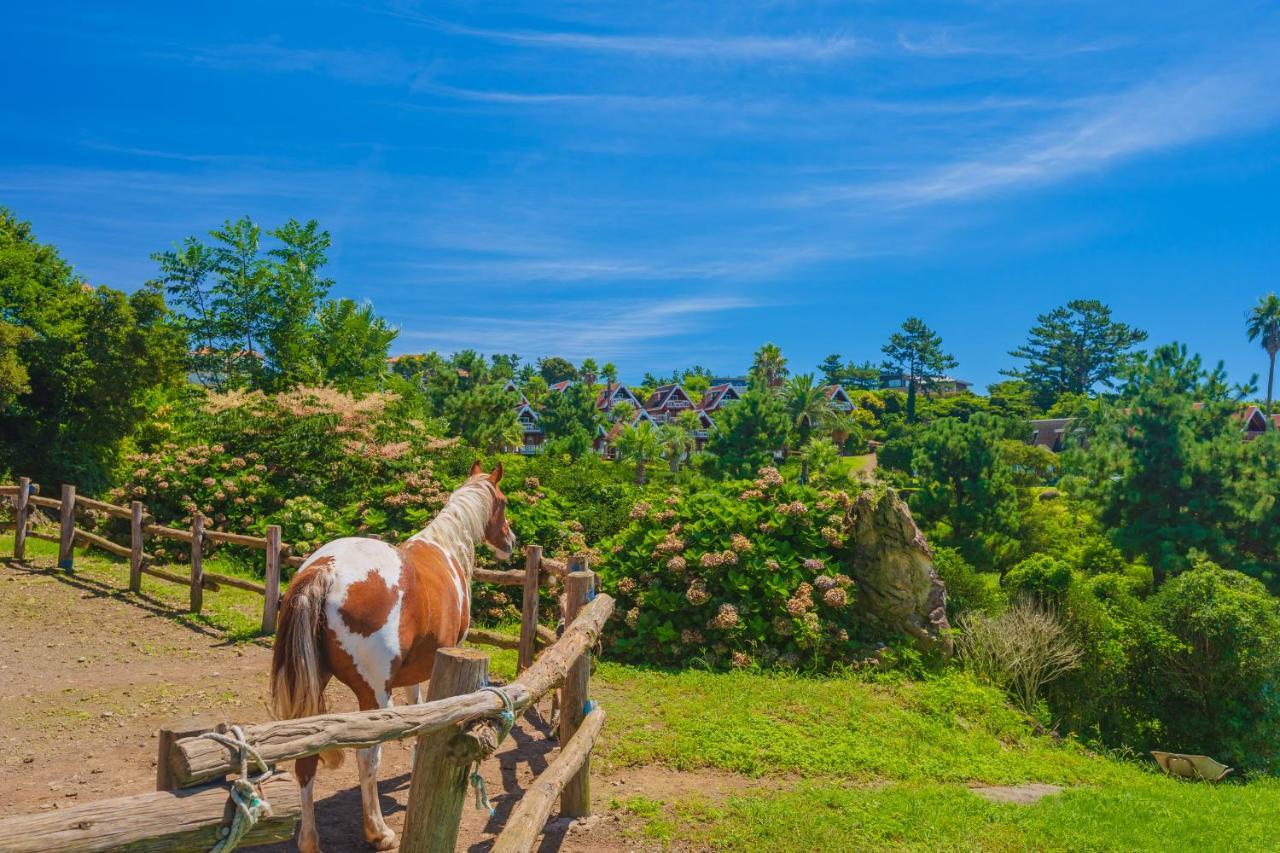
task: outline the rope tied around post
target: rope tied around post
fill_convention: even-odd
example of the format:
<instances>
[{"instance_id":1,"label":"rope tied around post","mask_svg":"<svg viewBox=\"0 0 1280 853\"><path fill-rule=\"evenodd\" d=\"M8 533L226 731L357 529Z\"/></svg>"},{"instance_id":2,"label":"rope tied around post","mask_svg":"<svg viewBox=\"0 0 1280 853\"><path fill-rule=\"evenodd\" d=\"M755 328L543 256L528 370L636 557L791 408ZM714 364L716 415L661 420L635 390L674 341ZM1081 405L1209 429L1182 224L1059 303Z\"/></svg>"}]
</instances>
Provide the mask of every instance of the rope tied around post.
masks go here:
<instances>
[{"instance_id":1,"label":"rope tied around post","mask_svg":"<svg viewBox=\"0 0 1280 853\"><path fill-rule=\"evenodd\" d=\"M510 732L515 722L514 704L506 690L500 687L486 685L480 689L484 692L491 692L498 696L503 704L503 708L495 715L500 723L498 735L494 748L502 742ZM496 810L489 801L486 784L480 772L481 762L489 755L484 755L473 763L469 779L475 793L475 806L477 810L487 811L490 817L495 816Z\"/></svg>"},{"instance_id":2,"label":"rope tied around post","mask_svg":"<svg viewBox=\"0 0 1280 853\"><path fill-rule=\"evenodd\" d=\"M239 773L230 790L230 798L235 807L232 823L220 829L221 837L209 853L231 853L259 820L272 816L271 804L260 796L255 786L271 776L274 771L262 758L255 748L246 741L241 726L231 725L228 732L207 732L198 737L215 741L232 752L239 764ZM251 776L249 772L250 759L263 771L256 776Z\"/></svg>"}]
</instances>

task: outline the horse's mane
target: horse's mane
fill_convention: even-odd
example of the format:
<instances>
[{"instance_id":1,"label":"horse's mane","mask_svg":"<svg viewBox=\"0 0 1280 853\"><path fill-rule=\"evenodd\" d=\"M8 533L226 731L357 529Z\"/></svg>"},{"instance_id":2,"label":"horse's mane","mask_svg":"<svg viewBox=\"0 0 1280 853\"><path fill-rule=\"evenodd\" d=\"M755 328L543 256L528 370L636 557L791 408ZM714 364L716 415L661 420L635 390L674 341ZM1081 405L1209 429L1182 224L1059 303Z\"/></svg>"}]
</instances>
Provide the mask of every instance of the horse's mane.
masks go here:
<instances>
[{"instance_id":1,"label":"horse's mane","mask_svg":"<svg viewBox=\"0 0 1280 853\"><path fill-rule=\"evenodd\" d=\"M437 545L462 566L469 580L473 575L476 560L475 548L483 539L485 527L493 504L494 493L482 476L468 481L452 493L445 506L432 522L412 539L429 542Z\"/></svg>"}]
</instances>

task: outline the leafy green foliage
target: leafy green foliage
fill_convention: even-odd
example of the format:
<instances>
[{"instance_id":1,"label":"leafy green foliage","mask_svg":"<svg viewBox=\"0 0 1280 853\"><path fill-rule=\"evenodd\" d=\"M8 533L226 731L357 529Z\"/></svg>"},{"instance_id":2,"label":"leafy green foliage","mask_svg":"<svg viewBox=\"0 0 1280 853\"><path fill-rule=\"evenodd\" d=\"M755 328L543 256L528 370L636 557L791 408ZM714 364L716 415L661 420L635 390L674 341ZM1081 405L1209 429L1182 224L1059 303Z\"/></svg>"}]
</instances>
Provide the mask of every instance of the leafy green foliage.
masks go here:
<instances>
[{"instance_id":1,"label":"leafy green foliage","mask_svg":"<svg viewBox=\"0 0 1280 853\"><path fill-rule=\"evenodd\" d=\"M1032 328L1026 343L1012 351L1010 355L1026 362L1024 367L1003 371L1006 375L1026 381L1033 391L1036 403L1046 409L1063 394L1087 394L1099 385L1108 387L1124 366L1133 347L1147 339L1147 333L1111 319L1111 309L1100 301L1077 299L1037 317L1037 325Z\"/></svg>"},{"instance_id":2,"label":"leafy green foliage","mask_svg":"<svg viewBox=\"0 0 1280 853\"><path fill-rule=\"evenodd\" d=\"M894 333L881 349L885 357L884 368L905 373L909 376L906 410L907 421L915 420L917 397L922 383L927 391L930 382L942 377L946 372L957 366L956 358L942 351L942 339L918 317L909 317L903 324L900 332Z\"/></svg>"},{"instance_id":3,"label":"leafy green foliage","mask_svg":"<svg viewBox=\"0 0 1280 853\"><path fill-rule=\"evenodd\" d=\"M727 477L749 477L771 462L774 452L782 448L789 433L789 420L783 401L763 383L753 383L737 403L726 407L717 413L717 429L712 431L706 451L715 458L716 469Z\"/></svg>"},{"instance_id":4,"label":"leafy green foliage","mask_svg":"<svg viewBox=\"0 0 1280 853\"><path fill-rule=\"evenodd\" d=\"M606 589L617 595L623 618L612 639L614 653L625 659L678 663L695 654L713 665L753 666L774 664L819 666L851 658L856 648L849 642L859 623L853 610L853 581L839 571L848 496L784 484L776 470L766 467L757 481L723 483L686 495L673 489L660 504L642 500L632 509L632 524L605 544L602 571Z\"/></svg>"},{"instance_id":5,"label":"leafy green foliage","mask_svg":"<svg viewBox=\"0 0 1280 853\"><path fill-rule=\"evenodd\" d=\"M913 511L933 525L938 539L959 549L975 565L997 564L1017 553L1018 499L1010 466L1000 453L998 445L1006 427L989 415L976 415L967 422L946 419L933 422L920 433L911 458L919 488L910 501Z\"/></svg>"},{"instance_id":6,"label":"leafy green foliage","mask_svg":"<svg viewBox=\"0 0 1280 853\"><path fill-rule=\"evenodd\" d=\"M0 364L9 404L0 411L0 468L19 468L45 484L76 483L85 491L102 488L126 438L147 415L153 389L172 385L180 378L182 343L159 290L146 286L129 295L104 287L93 288L83 283L52 247L36 242L29 225L0 208L0 321L4 328Z\"/></svg>"}]
</instances>

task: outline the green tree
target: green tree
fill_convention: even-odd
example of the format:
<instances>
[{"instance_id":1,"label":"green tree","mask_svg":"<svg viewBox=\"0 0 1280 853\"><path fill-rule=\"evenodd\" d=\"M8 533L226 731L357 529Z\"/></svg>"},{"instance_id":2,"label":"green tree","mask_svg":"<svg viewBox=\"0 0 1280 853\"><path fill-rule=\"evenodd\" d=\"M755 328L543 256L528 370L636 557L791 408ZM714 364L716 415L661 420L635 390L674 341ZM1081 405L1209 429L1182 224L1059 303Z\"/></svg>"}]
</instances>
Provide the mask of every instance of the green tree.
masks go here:
<instances>
[{"instance_id":1,"label":"green tree","mask_svg":"<svg viewBox=\"0 0 1280 853\"><path fill-rule=\"evenodd\" d=\"M689 430L681 422L671 422L662 425L657 432L661 446L661 454L673 473L678 472L685 459L694 451L695 441Z\"/></svg>"},{"instance_id":2,"label":"green tree","mask_svg":"<svg viewBox=\"0 0 1280 853\"><path fill-rule=\"evenodd\" d=\"M1265 407L1268 429L1276 428L1270 417L1272 411L1276 356L1280 351L1280 298L1275 293L1271 293L1261 299L1248 315L1247 328L1248 337L1251 342L1257 339L1268 356L1269 364Z\"/></svg>"},{"instance_id":3,"label":"green tree","mask_svg":"<svg viewBox=\"0 0 1280 853\"><path fill-rule=\"evenodd\" d=\"M1027 381L1034 391L1037 403L1046 409L1062 394L1088 394L1098 386L1111 387L1112 382L1131 355L1132 348L1147 339L1147 333L1111 319L1111 308L1097 300L1074 300L1037 317L1037 323L1031 330L1026 343L1010 352L1011 356L1026 361L1025 367L1003 371L1006 375Z\"/></svg>"},{"instance_id":4,"label":"green tree","mask_svg":"<svg viewBox=\"0 0 1280 853\"><path fill-rule=\"evenodd\" d=\"M600 374L600 369L596 361L592 358L588 358L583 361L579 370L579 375L583 383L588 386L594 386Z\"/></svg>"},{"instance_id":5,"label":"green tree","mask_svg":"<svg viewBox=\"0 0 1280 853\"><path fill-rule=\"evenodd\" d=\"M919 318L910 316L903 324L900 332L894 333L882 349L885 359L884 365L886 369L905 373L908 377L906 416L908 422L914 422L916 415L916 402L921 385L927 390L930 384L957 366L957 360L943 351L941 338Z\"/></svg>"},{"instance_id":6,"label":"green tree","mask_svg":"<svg viewBox=\"0 0 1280 853\"><path fill-rule=\"evenodd\" d=\"M576 382L561 392L551 392L546 397L541 414L541 425L548 439L560 439L576 434L585 434L588 449L592 439L604 422L604 415L596 406L596 393L594 389L582 382ZM582 444L580 437L574 446L580 448Z\"/></svg>"},{"instance_id":7,"label":"green tree","mask_svg":"<svg viewBox=\"0 0 1280 853\"><path fill-rule=\"evenodd\" d=\"M399 332L374 314L371 304L358 305L352 300L343 298L325 303L318 315L314 332L315 342L314 352L323 381L347 392L369 392L377 389L387 371L387 358L390 346Z\"/></svg>"},{"instance_id":8,"label":"green tree","mask_svg":"<svg viewBox=\"0 0 1280 853\"><path fill-rule=\"evenodd\" d=\"M1221 363L1214 370L1205 369L1199 356L1189 356L1185 345L1162 346L1127 370L1116 401L1101 404L1090 430L1088 449L1071 455L1080 474L1079 491L1095 501L1100 522L1109 529L1116 544L1130 558L1141 556L1153 567L1157 580L1187 567L1190 552L1196 548L1218 561L1229 562L1232 552L1229 529L1238 521L1231 500L1245 450L1235 416L1242 390L1230 387Z\"/></svg>"},{"instance_id":9,"label":"green tree","mask_svg":"<svg viewBox=\"0 0 1280 853\"><path fill-rule=\"evenodd\" d=\"M789 417L794 446L803 446L808 443L815 430L819 428L826 418L832 407L826 393L825 386L817 382L812 373L793 376L785 383L783 395ZM801 483L806 483L808 479L808 462L802 457Z\"/></svg>"},{"instance_id":10,"label":"green tree","mask_svg":"<svg viewBox=\"0 0 1280 853\"><path fill-rule=\"evenodd\" d=\"M989 409L992 413L1013 419L1028 420L1036 416L1037 408L1034 397L1034 391L1028 382L1021 380L1007 380L988 385L988 399Z\"/></svg>"},{"instance_id":11,"label":"green tree","mask_svg":"<svg viewBox=\"0 0 1280 853\"><path fill-rule=\"evenodd\" d=\"M646 481L646 470L648 463L661 457L663 450L663 444L658 431L649 421L644 420L633 426L624 427L616 442L617 451L621 459L635 463L636 469L636 485L644 485Z\"/></svg>"},{"instance_id":12,"label":"green tree","mask_svg":"<svg viewBox=\"0 0 1280 853\"><path fill-rule=\"evenodd\" d=\"M801 479L802 484L808 484L811 471L817 482L826 482L826 473L836 462L838 458L838 452L834 444L822 437L815 436L807 441L800 449L800 456L802 468Z\"/></svg>"},{"instance_id":13,"label":"green tree","mask_svg":"<svg viewBox=\"0 0 1280 853\"><path fill-rule=\"evenodd\" d=\"M516 416L517 396L504 389L502 385L494 383L454 394L448 401L445 414L453 430L471 445L488 453L496 452L519 443L520 428Z\"/></svg>"},{"instance_id":14,"label":"green tree","mask_svg":"<svg viewBox=\"0 0 1280 853\"><path fill-rule=\"evenodd\" d=\"M0 412L12 405L19 396L30 391L29 374L21 357L20 347L30 341L35 335L30 329L0 321Z\"/></svg>"},{"instance_id":15,"label":"green tree","mask_svg":"<svg viewBox=\"0 0 1280 853\"><path fill-rule=\"evenodd\" d=\"M751 369L751 374L760 376L766 385L771 388L779 387L788 374L787 360L778 346L772 343L767 343L756 351Z\"/></svg>"},{"instance_id":16,"label":"green tree","mask_svg":"<svg viewBox=\"0 0 1280 853\"><path fill-rule=\"evenodd\" d=\"M865 439L863 435L863 423L853 414L831 406L824 417L822 427L827 432L839 453L843 454L846 447L852 446L855 452L862 452L865 445Z\"/></svg>"},{"instance_id":17,"label":"green tree","mask_svg":"<svg viewBox=\"0 0 1280 853\"><path fill-rule=\"evenodd\" d=\"M967 421L944 419L931 422L915 437L912 465L919 487L911 501L912 508L926 521L934 525L935 534L943 543L954 546L974 565L988 565L1003 563L1017 552L1018 497L1011 468L1000 452L1000 444L1006 428L998 419L986 414L976 414Z\"/></svg>"},{"instance_id":18,"label":"green tree","mask_svg":"<svg viewBox=\"0 0 1280 853\"><path fill-rule=\"evenodd\" d=\"M0 412L0 466L28 473L45 484L74 483L89 492L102 488L126 438L145 420L157 391L175 386L182 374L182 339L158 287L146 286L129 295L104 287L92 288L78 278L53 247L36 242L29 225L0 208L0 322L19 331L6 333L9 390L15 397Z\"/></svg>"},{"instance_id":19,"label":"green tree","mask_svg":"<svg viewBox=\"0 0 1280 853\"><path fill-rule=\"evenodd\" d=\"M760 376L758 381L754 381L738 402L717 412L717 428L711 434L707 448L708 453L714 457L717 470L728 477L752 476L763 466L772 463L773 454L784 446L789 432L790 421L783 400L767 386L765 376Z\"/></svg>"},{"instance_id":20,"label":"green tree","mask_svg":"<svg viewBox=\"0 0 1280 853\"><path fill-rule=\"evenodd\" d=\"M835 384L850 389L870 390L878 386L880 371L874 364L868 361L861 364L850 362L842 362L840 354L832 354L827 356L819 366L819 370L822 374L827 385Z\"/></svg>"},{"instance_id":21,"label":"green tree","mask_svg":"<svg viewBox=\"0 0 1280 853\"><path fill-rule=\"evenodd\" d=\"M550 356L538 359L537 370L549 386L559 382L576 379L578 375L577 369L569 360L556 356Z\"/></svg>"},{"instance_id":22,"label":"green tree","mask_svg":"<svg viewBox=\"0 0 1280 853\"><path fill-rule=\"evenodd\" d=\"M616 365L611 362L606 362L601 368L601 378L607 384L616 384L618 381L618 370Z\"/></svg>"}]
</instances>

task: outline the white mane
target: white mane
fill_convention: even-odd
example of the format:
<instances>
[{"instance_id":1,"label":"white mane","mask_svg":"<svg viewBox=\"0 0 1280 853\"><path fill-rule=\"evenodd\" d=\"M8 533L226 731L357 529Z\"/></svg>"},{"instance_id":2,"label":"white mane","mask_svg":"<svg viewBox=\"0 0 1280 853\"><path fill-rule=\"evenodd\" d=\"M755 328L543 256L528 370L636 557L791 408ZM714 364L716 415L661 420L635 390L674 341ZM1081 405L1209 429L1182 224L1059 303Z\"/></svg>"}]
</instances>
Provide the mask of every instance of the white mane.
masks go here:
<instances>
[{"instance_id":1,"label":"white mane","mask_svg":"<svg viewBox=\"0 0 1280 853\"><path fill-rule=\"evenodd\" d=\"M463 568L469 581L473 575L476 560L475 548L483 539L485 527L492 509L494 494L483 478L477 478L469 481L454 491L437 517L422 531L411 538L432 543L441 548Z\"/></svg>"}]
</instances>

